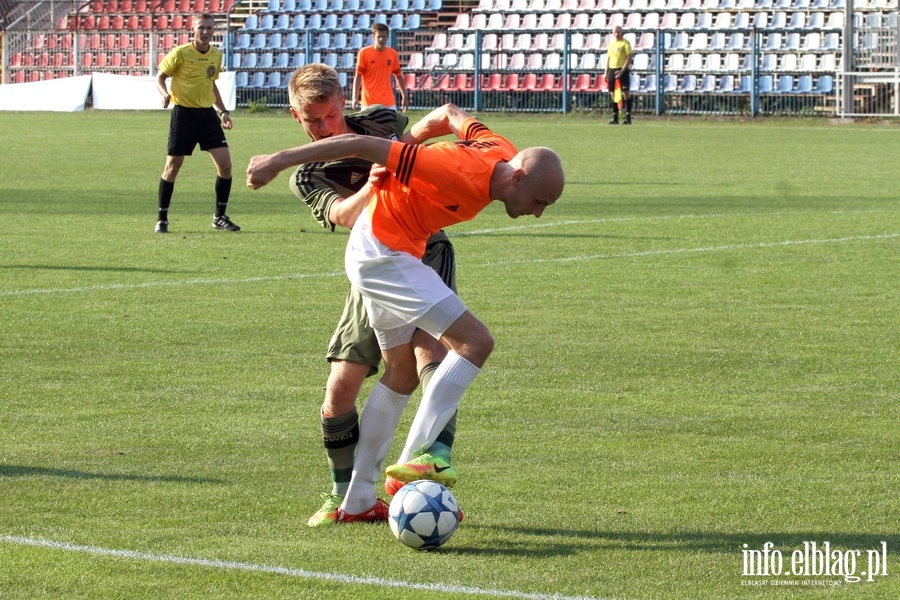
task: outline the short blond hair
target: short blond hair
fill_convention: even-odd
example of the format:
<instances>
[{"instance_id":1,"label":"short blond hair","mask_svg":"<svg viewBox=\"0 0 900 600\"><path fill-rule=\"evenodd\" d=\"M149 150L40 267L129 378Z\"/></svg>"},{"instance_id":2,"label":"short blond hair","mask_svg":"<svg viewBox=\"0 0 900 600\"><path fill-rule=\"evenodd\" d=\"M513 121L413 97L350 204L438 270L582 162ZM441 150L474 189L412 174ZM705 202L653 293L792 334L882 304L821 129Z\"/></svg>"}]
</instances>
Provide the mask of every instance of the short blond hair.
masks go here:
<instances>
[{"instance_id":1,"label":"short blond hair","mask_svg":"<svg viewBox=\"0 0 900 600\"><path fill-rule=\"evenodd\" d=\"M304 105L320 103L331 100L343 95L343 89L337 72L330 66L320 63L310 63L294 71L288 84L289 98L291 106L296 111L302 110Z\"/></svg>"}]
</instances>

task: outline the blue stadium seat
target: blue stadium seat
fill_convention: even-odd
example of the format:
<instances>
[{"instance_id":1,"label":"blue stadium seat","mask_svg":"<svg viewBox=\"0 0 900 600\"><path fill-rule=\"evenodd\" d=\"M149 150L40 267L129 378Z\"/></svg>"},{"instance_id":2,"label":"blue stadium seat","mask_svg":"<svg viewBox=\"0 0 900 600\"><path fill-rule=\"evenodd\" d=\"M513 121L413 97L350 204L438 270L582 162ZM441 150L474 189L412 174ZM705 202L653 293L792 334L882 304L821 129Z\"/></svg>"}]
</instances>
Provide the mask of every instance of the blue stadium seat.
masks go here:
<instances>
[{"instance_id":1,"label":"blue stadium seat","mask_svg":"<svg viewBox=\"0 0 900 600\"><path fill-rule=\"evenodd\" d=\"M752 89L752 77L749 75L743 75L740 80L740 84L734 91L739 94L747 94L751 93Z\"/></svg>"},{"instance_id":2,"label":"blue stadium seat","mask_svg":"<svg viewBox=\"0 0 900 600\"><path fill-rule=\"evenodd\" d=\"M289 49L295 49L299 47L299 35L295 32L291 32L285 36L282 48Z\"/></svg>"},{"instance_id":3,"label":"blue stadium seat","mask_svg":"<svg viewBox=\"0 0 900 600\"><path fill-rule=\"evenodd\" d=\"M279 71L274 71L269 74L265 84L265 88L280 88L282 85L282 73Z\"/></svg>"},{"instance_id":4,"label":"blue stadium seat","mask_svg":"<svg viewBox=\"0 0 900 600\"><path fill-rule=\"evenodd\" d=\"M239 33L237 37L237 41L233 48L235 50L240 50L249 48L251 43L251 37L249 33Z\"/></svg>"},{"instance_id":5,"label":"blue stadium seat","mask_svg":"<svg viewBox=\"0 0 900 600\"><path fill-rule=\"evenodd\" d=\"M274 15L269 13L263 14L259 21L259 29L268 30L274 28Z\"/></svg>"},{"instance_id":6,"label":"blue stadium seat","mask_svg":"<svg viewBox=\"0 0 900 600\"><path fill-rule=\"evenodd\" d=\"M242 71L235 74L235 83L236 87L240 88L247 87L248 83L248 74L246 71Z\"/></svg>"},{"instance_id":7,"label":"blue stadium seat","mask_svg":"<svg viewBox=\"0 0 900 600\"><path fill-rule=\"evenodd\" d=\"M259 68L268 69L274 67L274 54L271 52L267 52L260 55L259 63L258 64Z\"/></svg>"},{"instance_id":8,"label":"blue stadium seat","mask_svg":"<svg viewBox=\"0 0 900 600\"><path fill-rule=\"evenodd\" d=\"M258 57L257 53L253 52L249 52L242 55L242 68L246 70L252 69L256 67L258 63Z\"/></svg>"},{"instance_id":9,"label":"blue stadium seat","mask_svg":"<svg viewBox=\"0 0 900 600\"><path fill-rule=\"evenodd\" d=\"M413 13L408 15L407 20L405 27L406 30L415 30L419 28L421 24L421 15L417 13Z\"/></svg>"},{"instance_id":10,"label":"blue stadium seat","mask_svg":"<svg viewBox=\"0 0 900 600\"><path fill-rule=\"evenodd\" d=\"M833 76L829 75L823 75L818 78L816 85L815 93L825 94L829 94L833 92L834 88L834 83Z\"/></svg>"},{"instance_id":11,"label":"blue stadium seat","mask_svg":"<svg viewBox=\"0 0 900 600\"><path fill-rule=\"evenodd\" d=\"M776 91L778 93L791 93L793 90L793 75L781 75L778 79Z\"/></svg>"},{"instance_id":12,"label":"blue stadium seat","mask_svg":"<svg viewBox=\"0 0 900 600\"><path fill-rule=\"evenodd\" d=\"M696 83L697 79L696 75L690 74L685 76L684 76L678 90L679 93L693 93L696 89Z\"/></svg>"},{"instance_id":13,"label":"blue stadium seat","mask_svg":"<svg viewBox=\"0 0 900 600\"><path fill-rule=\"evenodd\" d=\"M715 91L716 87L716 79L715 75L706 74L702 77L700 85L698 89L699 93L710 93Z\"/></svg>"},{"instance_id":14,"label":"blue stadium seat","mask_svg":"<svg viewBox=\"0 0 900 600\"><path fill-rule=\"evenodd\" d=\"M258 28L258 15L254 13L247 16L244 26L244 30L254 30Z\"/></svg>"},{"instance_id":15,"label":"blue stadium seat","mask_svg":"<svg viewBox=\"0 0 900 600\"><path fill-rule=\"evenodd\" d=\"M676 91L678 86L677 77L674 75L665 74L664 78L664 82L663 91L666 93L671 93Z\"/></svg>"},{"instance_id":16,"label":"blue stadium seat","mask_svg":"<svg viewBox=\"0 0 900 600\"><path fill-rule=\"evenodd\" d=\"M813 89L813 83L812 76L807 74L808 75L801 75L798 80L797 88L792 92L799 94L808 94L812 93Z\"/></svg>"},{"instance_id":17,"label":"blue stadium seat","mask_svg":"<svg viewBox=\"0 0 900 600\"><path fill-rule=\"evenodd\" d=\"M281 52L276 55L275 67L281 69L288 69L290 65L290 58L288 52Z\"/></svg>"},{"instance_id":18,"label":"blue stadium seat","mask_svg":"<svg viewBox=\"0 0 900 600\"><path fill-rule=\"evenodd\" d=\"M291 61L291 68L296 69L305 65L306 64L305 57L305 53L301 52L297 52L299 53L294 54Z\"/></svg>"},{"instance_id":19,"label":"blue stadium seat","mask_svg":"<svg viewBox=\"0 0 900 600\"><path fill-rule=\"evenodd\" d=\"M717 93L730 93L734 91L734 75L723 75L719 80L716 90Z\"/></svg>"},{"instance_id":20,"label":"blue stadium seat","mask_svg":"<svg viewBox=\"0 0 900 600\"><path fill-rule=\"evenodd\" d=\"M763 75L759 77L758 88L759 94L765 94L772 93L774 88L774 77L771 75Z\"/></svg>"},{"instance_id":21,"label":"blue stadium seat","mask_svg":"<svg viewBox=\"0 0 900 600\"><path fill-rule=\"evenodd\" d=\"M265 73L261 72L255 72L252 79L249 83L248 87L253 88L261 88L265 83Z\"/></svg>"}]
</instances>

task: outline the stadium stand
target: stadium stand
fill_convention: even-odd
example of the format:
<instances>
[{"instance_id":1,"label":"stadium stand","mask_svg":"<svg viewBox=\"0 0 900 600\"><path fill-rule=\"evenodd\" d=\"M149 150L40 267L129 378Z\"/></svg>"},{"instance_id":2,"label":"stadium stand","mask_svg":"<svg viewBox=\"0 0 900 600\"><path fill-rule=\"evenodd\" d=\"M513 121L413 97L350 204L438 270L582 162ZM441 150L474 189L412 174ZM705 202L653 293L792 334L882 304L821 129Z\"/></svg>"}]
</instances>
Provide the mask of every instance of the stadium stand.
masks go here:
<instances>
[{"instance_id":1,"label":"stadium stand","mask_svg":"<svg viewBox=\"0 0 900 600\"><path fill-rule=\"evenodd\" d=\"M223 26L218 44L226 51L228 68L238 72L239 105L267 97L269 105L285 104L284 82L292 69L317 60L337 67L343 81L351 81L357 50L371 42L371 23L386 22L393 28L390 44L399 51L414 106L429 107L450 99L471 107L477 100L485 110L539 110L604 109L608 104L603 73L612 28L621 24L634 48L633 82L637 110L650 110L661 93L668 111L742 112L753 92L766 97L762 112L799 111L832 107L842 60L845 0L194 0L92 0L62 14L51 13L52 20L44 30L9 31L4 44L5 82L38 81L97 71L128 75L148 75L171 46L188 41L193 12L212 11ZM897 0L851 0L863 63L875 69L886 65L897 70Z\"/></svg>"}]
</instances>

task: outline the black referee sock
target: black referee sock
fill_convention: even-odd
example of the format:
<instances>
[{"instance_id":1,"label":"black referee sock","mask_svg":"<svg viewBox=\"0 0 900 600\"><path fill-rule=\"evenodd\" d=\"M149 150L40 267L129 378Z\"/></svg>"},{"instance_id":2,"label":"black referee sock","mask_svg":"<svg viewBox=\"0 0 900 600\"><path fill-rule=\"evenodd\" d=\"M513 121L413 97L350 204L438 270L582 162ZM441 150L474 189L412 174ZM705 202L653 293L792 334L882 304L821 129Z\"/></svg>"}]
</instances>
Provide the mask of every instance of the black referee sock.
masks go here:
<instances>
[{"instance_id":1,"label":"black referee sock","mask_svg":"<svg viewBox=\"0 0 900 600\"><path fill-rule=\"evenodd\" d=\"M161 178L159 183L158 198L158 221L167 221L168 219L167 215L174 189L174 182L169 182Z\"/></svg>"},{"instance_id":2,"label":"black referee sock","mask_svg":"<svg viewBox=\"0 0 900 600\"><path fill-rule=\"evenodd\" d=\"M224 179L218 176L217 176L215 184L216 202L215 217L220 217L225 214L230 195L232 183L232 178Z\"/></svg>"}]
</instances>

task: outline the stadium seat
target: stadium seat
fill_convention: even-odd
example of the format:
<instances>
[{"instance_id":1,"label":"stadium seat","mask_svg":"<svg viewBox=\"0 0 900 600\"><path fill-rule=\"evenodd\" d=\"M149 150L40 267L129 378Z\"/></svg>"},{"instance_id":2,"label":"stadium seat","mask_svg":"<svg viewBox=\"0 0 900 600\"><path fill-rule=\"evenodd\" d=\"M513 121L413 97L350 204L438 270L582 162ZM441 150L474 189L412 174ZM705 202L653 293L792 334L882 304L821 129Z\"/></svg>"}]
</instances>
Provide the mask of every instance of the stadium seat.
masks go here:
<instances>
[{"instance_id":1,"label":"stadium seat","mask_svg":"<svg viewBox=\"0 0 900 600\"><path fill-rule=\"evenodd\" d=\"M665 74L663 82L663 92L667 94L676 92L678 88L678 83L677 76L668 74Z\"/></svg>"},{"instance_id":2,"label":"stadium seat","mask_svg":"<svg viewBox=\"0 0 900 600\"><path fill-rule=\"evenodd\" d=\"M701 93L711 93L715 91L716 87L716 79L715 75L707 74L702 77L698 90Z\"/></svg>"},{"instance_id":3,"label":"stadium seat","mask_svg":"<svg viewBox=\"0 0 900 600\"><path fill-rule=\"evenodd\" d=\"M697 77L693 74L689 74L684 76L678 89L678 93L693 93L696 89L696 83Z\"/></svg>"},{"instance_id":4,"label":"stadium seat","mask_svg":"<svg viewBox=\"0 0 900 600\"><path fill-rule=\"evenodd\" d=\"M282 84L282 73L279 71L274 71L269 74L265 84L265 88L280 88Z\"/></svg>"},{"instance_id":5,"label":"stadium seat","mask_svg":"<svg viewBox=\"0 0 900 600\"><path fill-rule=\"evenodd\" d=\"M834 83L833 76L829 75L822 75L817 80L815 89L816 93L823 94L829 94L833 92L834 88Z\"/></svg>"},{"instance_id":6,"label":"stadium seat","mask_svg":"<svg viewBox=\"0 0 900 600\"><path fill-rule=\"evenodd\" d=\"M771 75L763 75L759 77L758 84L758 90L760 94L765 94L772 93L774 89L774 77Z\"/></svg>"},{"instance_id":7,"label":"stadium seat","mask_svg":"<svg viewBox=\"0 0 900 600\"><path fill-rule=\"evenodd\" d=\"M724 75L720 77L718 84L716 88L716 93L730 93L734 91L734 75Z\"/></svg>"},{"instance_id":8,"label":"stadium seat","mask_svg":"<svg viewBox=\"0 0 900 600\"><path fill-rule=\"evenodd\" d=\"M734 92L740 94L748 94L752 92L752 85L753 81L751 76L746 75L741 76L739 86L734 89Z\"/></svg>"},{"instance_id":9,"label":"stadium seat","mask_svg":"<svg viewBox=\"0 0 900 600\"><path fill-rule=\"evenodd\" d=\"M791 93L793 90L793 75L781 75L778 79L776 91L778 93Z\"/></svg>"},{"instance_id":10,"label":"stadium seat","mask_svg":"<svg viewBox=\"0 0 900 600\"><path fill-rule=\"evenodd\" d=\"M801 94L809 94L813 92L813 83L812 76L807 74L808 75L802 75L798 78L797 87L796 89L792 90L792 93Z\"/></svg>"},{"instance_id":11,"label":"stadium seat","mask_svg":"<svg viewBox=\"0 0 900 600\"><path fill-rule=\"evenodd\" d=\"M794 72L798 71L797 58L796 54L783 54L779 66L780 71Z\"/></svg>"}]
</instances>

